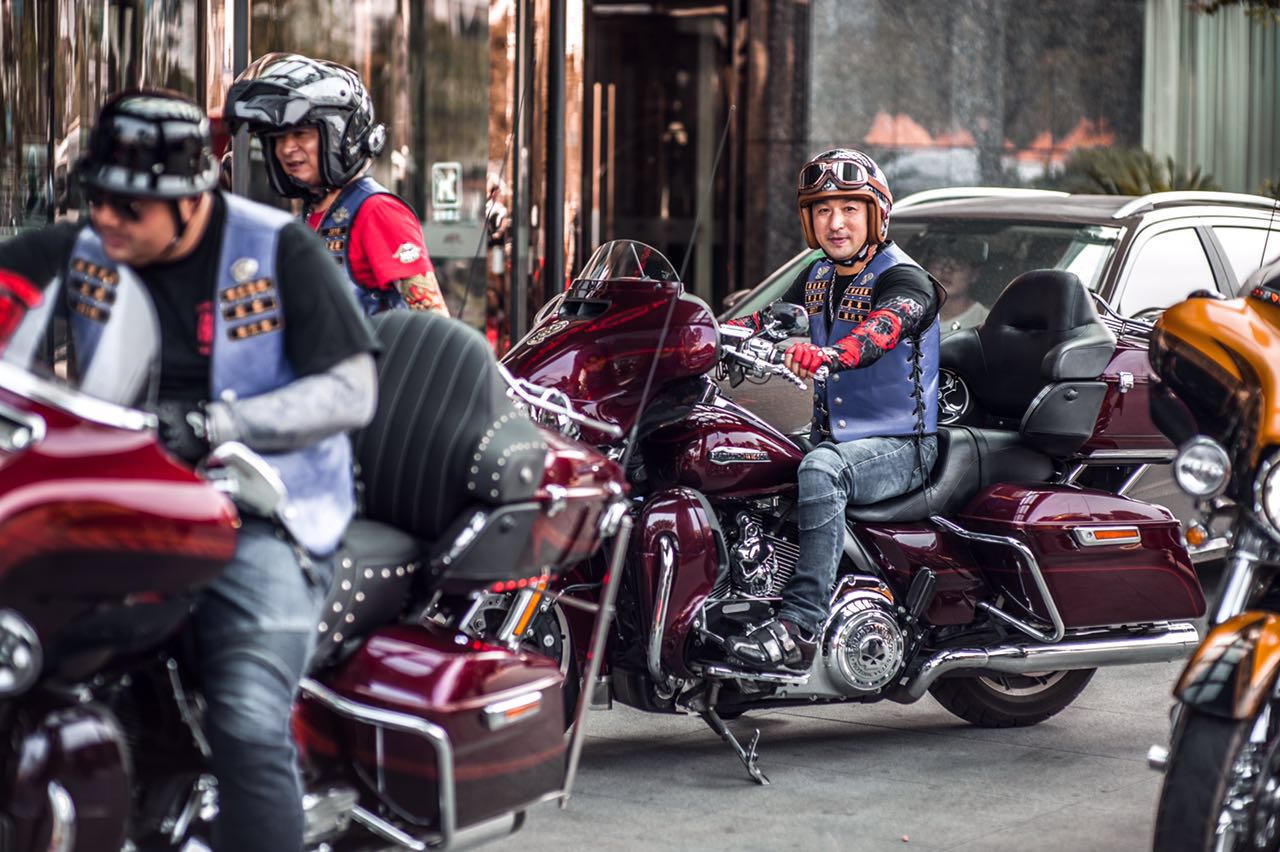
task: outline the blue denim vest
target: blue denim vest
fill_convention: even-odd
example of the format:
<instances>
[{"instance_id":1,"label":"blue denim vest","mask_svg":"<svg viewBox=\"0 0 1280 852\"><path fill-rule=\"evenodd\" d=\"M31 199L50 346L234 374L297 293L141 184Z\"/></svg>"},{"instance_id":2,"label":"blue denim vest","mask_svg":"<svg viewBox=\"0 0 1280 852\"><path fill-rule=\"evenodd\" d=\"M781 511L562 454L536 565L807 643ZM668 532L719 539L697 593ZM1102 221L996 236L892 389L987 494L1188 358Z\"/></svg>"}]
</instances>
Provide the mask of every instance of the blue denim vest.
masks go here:
<instances>
[{"instance_id":1,"label":"blue denim vest","mask_svg":"<svg viewBox=\"0 0 1280 852\"><path fill-rule=\"evenodd\" d=\"M210 396L215 399L249 398L280 388L297 378L284 347L282 297L274 281L279 230L291 220L288 215L235 196L222 195L228 206L218 266L210 376ZM351 444L346 434L336 434L305 449L262 456L279 473L288 490L288 499L279 512L280 521L297 541L317 556L333 552L355 510ZM127 268L120 268L107 257L96 234L88 227L82 230L73 249L67 275L72 334L81 375L88 368L108 323L120 288L143 286Z\"/></svg>"},{"instance_id":2,"label":"blue denim vest","mask_svg":"<svg viewBox=\"0 0 1280 852\"><path fill-rule=\"evenodd\" d=\"M820 425L825 422L834 440L841 442L868 437L912 436L923 421L923 434L936 433L940 326L936 317L927 329L915 338L903 337L898 344L869 366L834 373L824 382L815 382L815 418ZM880 274L898 265L920 266L893 243L881 247L872 260L847 289L834 311L835 317L830 329L825 312L826 292L833 286L836 271L833 263L821 258L811 266L805 287L805 300L810 319L811 342L822 348L847 336L869 313Z\"/></svg>"},{"instance_id":3,"label":"blue denim vest","mask_svg":"<svg viewBox=\"0 0 1280 852\"><path fill-rule=\"evenodd\" d=\"M363 177L345 186L331 206L320 226L318 231L336 262L343 267L352 286L358 303L369 317L386 310L408 307L402 295L397 289L376 290L363 287L354 280L349 257L350 234L354 221L365 201L375 195L392 193L370 177Z\"/></svg>"}]
</instances>

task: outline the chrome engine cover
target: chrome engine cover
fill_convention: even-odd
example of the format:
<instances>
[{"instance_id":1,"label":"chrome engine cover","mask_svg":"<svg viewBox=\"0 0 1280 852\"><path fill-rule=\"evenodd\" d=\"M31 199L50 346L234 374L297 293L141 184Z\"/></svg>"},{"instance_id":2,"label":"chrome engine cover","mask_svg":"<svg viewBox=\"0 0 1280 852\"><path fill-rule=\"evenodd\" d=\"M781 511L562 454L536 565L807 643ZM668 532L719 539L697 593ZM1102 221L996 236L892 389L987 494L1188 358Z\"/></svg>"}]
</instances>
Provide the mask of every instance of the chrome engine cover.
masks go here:
<instances>
[{"instance_id":1,"label":"chrome engine cover","mask_svg":"<svg viewBox=\"0 0 1280 852\"><path fill-rule=\"evenodd\" d=\"M775 695L785 698L832 699L857 697L875 694L892 684L901 673L905 660L905 637L898 623L891 593L875 578L844 578L824 629L819 653L815 655L806 683L779 687Z\"/></svg>"},{"instance_id":2,"label":"chrome engine cover","mask_svg":"<svg viewBox=\"0 0 1280 852\"><path fill-rule=\"evenodd\" d=\"M858 590L844 598L828 623L824 636L822 656L830 679L835 686L849 695L876 692L893 682L903 666L905 641L892 606L882 595L870 590Z\"/></svg>"}]
</instances>

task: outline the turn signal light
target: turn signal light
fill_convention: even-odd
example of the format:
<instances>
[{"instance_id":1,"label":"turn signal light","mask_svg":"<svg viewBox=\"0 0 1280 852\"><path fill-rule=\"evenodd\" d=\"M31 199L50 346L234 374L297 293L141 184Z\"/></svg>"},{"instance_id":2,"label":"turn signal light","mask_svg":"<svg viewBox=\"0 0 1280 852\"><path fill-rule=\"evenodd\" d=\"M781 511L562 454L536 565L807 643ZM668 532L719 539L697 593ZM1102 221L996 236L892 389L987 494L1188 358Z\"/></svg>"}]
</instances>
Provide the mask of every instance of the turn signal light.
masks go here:
<instances>
[{"instance_id":1,"label":"turn signal light","mask_svg":"<svg viewBox=\"0 0 1280 852\"><path fill-rule=\"evenodd\" d=\"M0 270L0 353L4 350L5 346L13 335L28 310L38 305L42 297L41 291L25 278L15 273Z\"/></svg>"},{"instance_id":2,"label":"turn signal light","mask_svg":"<svg viewBox=\"0 0 1280 852\"><path fill-rule=\"evenodd\" d=\"M1208 541L1209 537L1207 529L1201 524L1197 522L1192 522L1185 531L1184 536L1186 544L1190 547L1197 548L1202 546Z\"/></svg>"}]
</instances>

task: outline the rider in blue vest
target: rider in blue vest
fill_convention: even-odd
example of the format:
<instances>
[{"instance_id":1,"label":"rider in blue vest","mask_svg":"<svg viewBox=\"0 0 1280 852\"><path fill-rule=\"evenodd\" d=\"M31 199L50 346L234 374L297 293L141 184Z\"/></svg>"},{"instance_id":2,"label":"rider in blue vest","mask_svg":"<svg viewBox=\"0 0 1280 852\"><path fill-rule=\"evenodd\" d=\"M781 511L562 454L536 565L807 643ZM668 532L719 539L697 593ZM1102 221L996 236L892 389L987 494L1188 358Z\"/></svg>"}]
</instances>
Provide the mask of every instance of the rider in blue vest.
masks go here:
<instances>
[{"instance_id":1,"label":"rider in blue vest","mask_svg":"<svg viewBox=\"0 0 1280 852\"><path fill-rule=\"evenodd\" d=\"M159 327L158 415L162 440L174 456L193 464L220 442L239 441L258 451L277 471L288 488L288 500L273 519L242 514L235 555L217 582L202 593L194 618L196 659L220 810L212 838L216 850L300 850L304 836L301 794L290 725L293 698L313 645L332 572L332 555L354 509L351 447L345 432L368 423L376 404L375 342L339 271L312 232L280 211L214 190L219 172L203 110L172 92L128 92L104 105L78 170L89 201L88 224L63 222L0 243L0 267L42 284L60 276L70 331L67 371L73 380L129 349L114 343L130 332L117 323L123 302L149 296Z\"/></svg>"},{"instance_id":2,"label":"rider in blue vest","mask_svg":"<svg viewBox=\"0 0 1280 852\"><path fill-rule=\"evenodd\" d=\"M799 216L808 246L825 252L800 274L782 301L804 305L809 315L810 341L792 345L784 361L800 378L815 378L814 439L822 442L806 455L799 468L797 518L800 531L800 555L776 618L728 641L730 653L744 665L762 670L809 667L829 613L829 598L843 549L846 505L879 502L921 487L936 458L939 309L944 296L941 286L887 237L893 198L881 169L864 152L837 148L815 156L800 170L797 195ZM764 320L763 311L732 322L759 329Z\"/></svg>"},{"instance_id":3,"label":"rider in blue vest","mask_svg":"<svg viewBox=\"0 0 1280 852\"><path fill-rule=\"evenodd\" d=\"M228 92L224 115L232 129L245 126L261 141L271 187L283 197L304 199L303 219L321 235L338 265L346 271L359 303L369 315L398 307L449 314L424 243L421 224L412 207L367 174L372 161L386 147L386 126L376 123L371 99L355 71L339 64L288 53L271 53L251 63Z\"/></svg>"}]
</instances>

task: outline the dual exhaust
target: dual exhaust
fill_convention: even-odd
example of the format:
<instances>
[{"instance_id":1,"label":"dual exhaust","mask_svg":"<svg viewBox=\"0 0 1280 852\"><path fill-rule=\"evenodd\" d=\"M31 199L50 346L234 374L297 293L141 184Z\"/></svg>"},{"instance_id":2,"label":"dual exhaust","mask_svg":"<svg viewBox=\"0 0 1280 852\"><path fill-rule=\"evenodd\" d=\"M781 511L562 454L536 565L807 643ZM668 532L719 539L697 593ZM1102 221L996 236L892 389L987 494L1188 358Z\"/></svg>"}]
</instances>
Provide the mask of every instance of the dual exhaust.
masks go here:
<instances>
[{"instance_id":1,"label":"dual exhaust","mask_svg":"<svg viewBox=\"0 0 1280 852\"><path fill-rule=\"evenodd\" d=\"M1200 637L1193 622L1178 622L1153 625L1144 629L1104 629L1069 633L1060 641L1050 645L1022 643L986 648L962 648L940 651L925 661L918 675L904 686L904 701L920 700L938 678L962 670L980 669L986 672L1005 674L1020 674L1173 661L1187 657L1199 645Z\"/></svg>"}]
</instances>

